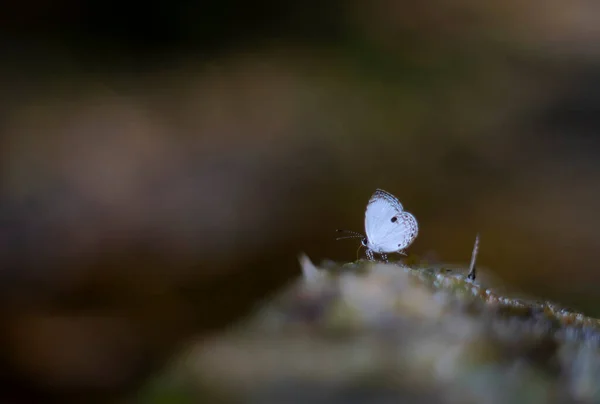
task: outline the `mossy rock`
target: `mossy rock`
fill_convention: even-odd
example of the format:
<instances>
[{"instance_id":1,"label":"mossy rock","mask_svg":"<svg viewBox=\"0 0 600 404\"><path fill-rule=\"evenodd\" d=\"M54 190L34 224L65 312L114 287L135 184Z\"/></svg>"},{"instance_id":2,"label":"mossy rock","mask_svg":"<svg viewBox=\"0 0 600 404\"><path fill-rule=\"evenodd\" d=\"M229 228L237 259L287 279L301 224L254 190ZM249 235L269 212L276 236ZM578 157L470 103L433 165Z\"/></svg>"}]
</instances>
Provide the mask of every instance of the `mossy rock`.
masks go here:
<instances>
[{"instance_id":1,"label":"mossy rock","mask_svg":"<svg viewBox=\"0 0 600 404\"><path fill-rule=\"evenodd\" d=\"M466 271L442 267L421 267L360 261L343 265L330 264L318 269L306 257L302 257L303 278L269 301L252 316L221 335L192 344L164 377L185 380L186 391L194 394L197 402L267 403L393 403L397 402L494 403L600 402L600 321L566 309L555 304L506 296L466 277Z\"/></svg>"}]
</instances>

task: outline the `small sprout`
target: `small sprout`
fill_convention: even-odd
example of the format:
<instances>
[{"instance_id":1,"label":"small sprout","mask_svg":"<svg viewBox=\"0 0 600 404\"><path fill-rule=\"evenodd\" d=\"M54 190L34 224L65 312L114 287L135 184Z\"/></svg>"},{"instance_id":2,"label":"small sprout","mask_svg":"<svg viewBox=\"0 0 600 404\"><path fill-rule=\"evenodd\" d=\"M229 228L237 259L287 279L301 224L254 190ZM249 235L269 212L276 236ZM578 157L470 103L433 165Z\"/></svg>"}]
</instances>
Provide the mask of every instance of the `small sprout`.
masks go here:
<instances>
[{"instance_id":1,"label":"small sprout","mask_svg":"<svg viewBox=\"0 0 600 404\"><path fill-rule=\"evenodd\" d=\"M470 266L468 276L467 274L467 279L474 281L476 278L476 260L478 252L479 246L479 234L477 234L476 237L474 246L472 254Z\"/></svg>"}]
</instances>

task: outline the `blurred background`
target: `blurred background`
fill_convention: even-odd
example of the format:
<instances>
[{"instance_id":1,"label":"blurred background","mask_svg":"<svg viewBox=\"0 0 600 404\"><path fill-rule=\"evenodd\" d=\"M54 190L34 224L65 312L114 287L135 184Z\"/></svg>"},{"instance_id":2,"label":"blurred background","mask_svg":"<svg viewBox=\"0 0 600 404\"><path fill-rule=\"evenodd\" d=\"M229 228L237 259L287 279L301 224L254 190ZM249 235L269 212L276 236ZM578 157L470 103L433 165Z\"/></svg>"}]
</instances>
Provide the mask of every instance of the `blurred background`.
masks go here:
<instances>
[{"instance_id":1,"label":"blurred background","mask_svg":"<svg viewBox=\"0 0 600 404\"><path fill-rule=\"evenodd\" d=\"M334 242L336 227L363 231L364 208L376 187L392 192L419 221L421 233L409 251L418 260L468 264L475 234L481 232L479 264L517 290L600 316L598 255L600 247L600 3L582 0L482 1L463 0L315 2L272 1L134 2L10 1L0 6L0 365L1 398L22 402L52 398L103 399L131 391L164 363L191 336L217 331L233 323L301 273L296 256L304 251L314 260L354 261L359 240Z\"/></svg>"}]
</instances>

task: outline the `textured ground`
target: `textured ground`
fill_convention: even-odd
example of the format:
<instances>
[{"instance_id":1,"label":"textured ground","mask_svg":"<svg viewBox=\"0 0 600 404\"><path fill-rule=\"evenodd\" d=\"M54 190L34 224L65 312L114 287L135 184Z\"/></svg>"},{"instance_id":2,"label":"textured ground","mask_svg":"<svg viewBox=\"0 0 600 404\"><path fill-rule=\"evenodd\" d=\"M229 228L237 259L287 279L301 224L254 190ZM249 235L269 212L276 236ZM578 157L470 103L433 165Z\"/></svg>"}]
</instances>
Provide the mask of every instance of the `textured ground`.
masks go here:
<instances>
[{"instance_id":1,"label":"textured ground","mask_svg":"<svg viewBox=\"0 0 600 404\"><path fill-rule=\"evenodd\" d=\"M158 376L136 398L146 402L215 402L248 403L382 403L434 401L448 403L507 403L600 402L600 321L547 302L511 298L484 284L486 278L470 282L463 270L440 267L409 267L395 263L385 264L360 261L342 266L330 263L318 269L305 256L301 259L303 278L258 309L253 316L224 333L192 344L165 374Z\"/></svg>"}]
</instances>

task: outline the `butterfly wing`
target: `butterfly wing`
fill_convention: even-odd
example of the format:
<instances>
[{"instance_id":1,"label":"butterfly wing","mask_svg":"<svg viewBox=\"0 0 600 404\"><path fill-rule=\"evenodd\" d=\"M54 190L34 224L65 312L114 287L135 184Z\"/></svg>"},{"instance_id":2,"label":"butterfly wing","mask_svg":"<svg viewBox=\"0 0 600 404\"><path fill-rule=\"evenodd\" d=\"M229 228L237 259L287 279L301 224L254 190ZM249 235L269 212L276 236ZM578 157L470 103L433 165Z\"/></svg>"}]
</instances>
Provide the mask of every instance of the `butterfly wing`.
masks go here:
<instances>
[{"instance_id":1,"label":"butterfly wing","mask_svg":"<svg viewBox=\"0 0 600 404\"><path fill-rule=\"evenodd\" d=\"M378 239L381 232L389 221L391 225L390 219L396 215L402 213L403 207L397 198L383 190L377 189L368 202L365 213L365 230L368 240Z\"/></svg>"},{"instance_id":2,"label":"butterfly wing","mask_svg":"<svg viewBox=\"0 0 600 404\"><path fill-rule=\"evenodd\" d=\"M382 190L378 189L370 199L365 212L365 230L370 249L378 253L389 253L399 251L409 246L414 240L418 233L418 225L414 216L408 212L403 211L403 207L396 197Z\"/></svg>"}]
</instances>

